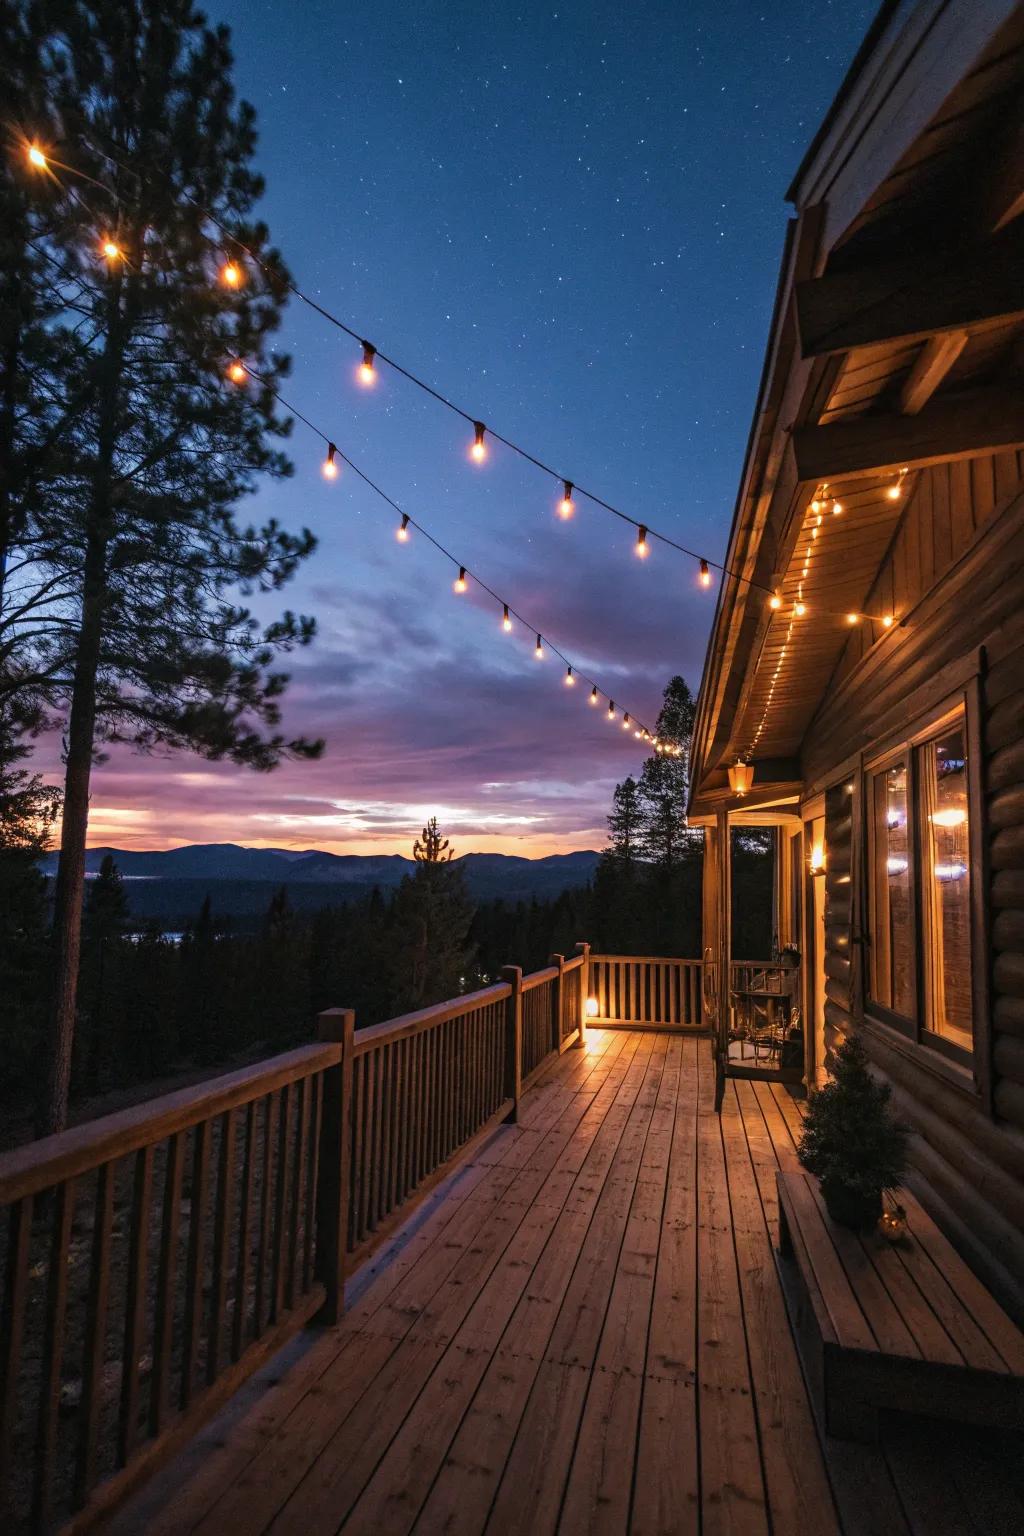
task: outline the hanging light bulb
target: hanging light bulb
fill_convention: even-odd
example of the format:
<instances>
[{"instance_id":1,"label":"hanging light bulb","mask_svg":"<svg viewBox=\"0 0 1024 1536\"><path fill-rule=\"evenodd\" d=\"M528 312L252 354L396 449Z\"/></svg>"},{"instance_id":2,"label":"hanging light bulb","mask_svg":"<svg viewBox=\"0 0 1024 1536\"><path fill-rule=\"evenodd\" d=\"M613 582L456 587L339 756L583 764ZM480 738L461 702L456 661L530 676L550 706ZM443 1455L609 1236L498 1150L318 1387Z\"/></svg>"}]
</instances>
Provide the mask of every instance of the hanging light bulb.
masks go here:
<instances>
[{"instance_id":1,"label":"hanging light bulb","mask_svg":"<svg viewBox=\"0 0 1024 1536\"><path fill-rule=\"evenodd\" d=\"M27 157L31 165L38 169L46 169L48 164L46 156L36 143L32 142L27 149Z\"/></svg>"},{"instance_id":2,"label":"hanging light bulb","mask_svg":"<svg viewBox=\"0 0 1024 1536\"><path fill-rule=\"evenodd\" d=\"M544 656L544 652L542 638L541 634L538 633L536 637L535 653L535 659L542 660Z\"/></svg>"},{"instance_id":3,"label":"hanging light bulb","mask_svg":"<svg viewBox=\"0 0 1024 1536\"><path fill-rule=\"evenodd\" d=\"M648 555L647 534L648 531L645 525L641 524L638 528L637 542L635 552L639 558L644 558Z\"/></svg>"},{"instance_id":4,"label":"hanging light bulb","mask_svg":"<svg viewBox=\"0 0 1024 1536\"><path fill-rule=\"evenodd\" d=\"M237 384L241 384L245 382L247 377L247 370L241 361L236 359L228 366L228 376L231 381Z\"/></svg>"},{"instance_id":5,"label":"hanging light bulb","mask_svg":"<svg viewBox=\"0 0 1024 1536\"><path fill-rule=\"evenodd\" d=\"M109 261L115 261L121 259L123 254L119 246L114 240L107 238L102 242L101 249L101 254Z\"/></svg>"},{"instance_id":6,"label":"hanging light bulb","mask_svg":"<svg viewBox=\"0 0 1024 1536\"><path fill-rule=\"evenodd\" d=\"M466 567L460 567L458 576L453 585L454 593L461 594L467 590L466 571Z\"/></svg>"},{"instance_id":7,"label":"hanging light bulb","mask_svg":"<svg viewBox=\"0 0 1024 1536\"><path fill-rule=\"evenodd\" d=\"M359 382L365 386L372 386L376 381L377 374L375 364L376 349L367 341L362 341L363 357L357 372Z\"/></svg>"},{"instance_id":8,"label":"hanging light bulb","mask_svg":"<svg viewBox=\"0 0 1024 1536\"><path fill-rule=\"evenodd\" d=\"M606 718L610 723L614 720L616 711L614 701L610 699Z\"/></svg>"},{"instance_id":9,"label":"hanging light bulb","mask_svg":"<svg viewBox=\"0 0 1024 1536\"><path fill-rule=\"evenodd\" d=\"M774 591L769 600L769 607L773 610L779 610L782 606L782 598L778 590Z\"/></svg>"},{"instance_id":10,"label":"hanging light bulb","mask_svg":"<svg viewBox=\"0 0 1024 1536\"><path fill-rule=\"evenodd\" d=\"M235 262L229 260L221 267L220 276L222 281L228 288L236 288L240 286L242 275L241 270Z\"/></svg>"},{"instance_id":11,"label":"hanging light bulb","mask_svg":"<svg viewBox=\"0 0 1024 1536\"><path fill-rule=\"evenodd\" d=\"M403 513L401 525L396 531L396 538L403 543L408 542L409 538L409 528L410 520L409 515Z\"/></svg>"},{"instance_id":12,"label":"hanging light bulb","mask_svg":"<svg viewBox=\"0 0 1024 1536\"><path fill-rule=\"evenodd\" d=\"M474 461L480 463L486 458L487 451L484 439L486 429L484 424L480 422L474 422L474 441L470 449L470 455Z\"/></svg>"},{"instance_id":13,"label":"hanging light bulb","mask_svg":"<svg viewBox=\"0 0 1024 1536\"><path fill-rule=\"evenodd\" d=\"M565 680L565 685L569 687L575 686L575 679L571 665L568 665Z\"/></svg>"},{"instance_id":14,"label":"hanging light bulb","mask_svg":"<svg viewBox=\"0 0 1024 1536\"><path fill-rule=\"evenodd\" d=\"M711 584L712 579L708 561L702 558L700 562L699 579L701 585L705 588L709 588Z\"/></svg>"},{"instance_id":15,"label":"hanging light bulb","mask_svg":"<svg viewBox=\"0 0 1024 1536\"><path fill-rule=\"evenodd\" d=\"M622 728L627 731L630 729L630 717L628 712L623 715Z\"/></svg>"},{"instance_id":16,"label":"hanging light bulb","mask_svg":"<svg viewBox=\"0 0 1024 1536\"><path fill-rule=\"evenodd\" d=\"M563 497L558 504L558 514L564 520L568 520L574 515L575 505L573 498L573 483L566 479L563 483Z\"/></svg>"},{"instance_id":17,"label":"hanging light bulb","mask_svg":"<svg viewBox=\"0 0 1024 1536\"><path fill-rule=\"evenodd\" d=\"M339 467L336 461L336 455L337 451L334 443L328 443L328 449L327 456L322 465L322 473L325 478L331 480L337 478L339 471Z\"/></svg>"},{"instance_id":18,"label":"hanging light bulb","mask_svg":"<svg viewBox=\"0 0 1024 1536\"><path fill-rule=\"evenodd\" d=\"M589 702L592 706L596 706L599 701L598 690L595 684L592 688L589 698Z\"/></svg>"},{"instance_id":19,"label":"hanging light bulb","mask_svg":"<svg viewBox=\"0 0 1024 1536\"><path fill-rule=\"evenodd\" d=\"M514 627L511 619L508 604L503 604L503 616L502 625L503 629L506 633L510 633Z\"/></svg>"}]
</instances>

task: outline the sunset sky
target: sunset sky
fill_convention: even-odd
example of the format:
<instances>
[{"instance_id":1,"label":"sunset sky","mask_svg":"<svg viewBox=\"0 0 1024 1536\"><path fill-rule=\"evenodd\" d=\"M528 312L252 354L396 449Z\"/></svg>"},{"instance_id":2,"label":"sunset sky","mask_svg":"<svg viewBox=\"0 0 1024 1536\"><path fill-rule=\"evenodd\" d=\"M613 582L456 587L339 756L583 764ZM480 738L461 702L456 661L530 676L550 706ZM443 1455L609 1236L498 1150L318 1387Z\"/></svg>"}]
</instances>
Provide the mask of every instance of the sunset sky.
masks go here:
<instances>
[{"instance_id":1,"label":"sunset sky","mask_svg":"<svg viewBox=\"0 0 1024 1536\"><path fill-rule=\"evenodd\" d=\"M212 0L207 14L233 28L238 90L258 108L266 218L301 287L470 412L607 499L715 559L723 554L754 399L788 209L784 190L875 9L867 0L759 5L743 0L489 5L420 0L342 5ZM327 737L325 758L262 776L189 758L113 757L94 774L90 842L137 848L215 841L354 852L404 851L432 813L458 848L537 854L601 845L612 786L643 763L641 744L591 710L555 659L534 660L532 633L502 634L500 609L479 590L453 596L454 569L420 540L397 544L394 514L349 474L325 484L319 444L298 426L292 439L295 477L261 493L259 511L315 530L321 546L284 600L320 620L317 644L297 662L284 713L287 730ZM664 682L681 671L696 690L715 597L698 588L694 563L656 542L646 563L633 557L634 530L582 500L571 523L558 521L552 481L494 445L484 467L469 464L465 424L386 369L369 392L355 384L356 345L293 303L280 342L295 360L287 392L363 469L635 715L653 723Z\"/></svg>"}]
</instances>

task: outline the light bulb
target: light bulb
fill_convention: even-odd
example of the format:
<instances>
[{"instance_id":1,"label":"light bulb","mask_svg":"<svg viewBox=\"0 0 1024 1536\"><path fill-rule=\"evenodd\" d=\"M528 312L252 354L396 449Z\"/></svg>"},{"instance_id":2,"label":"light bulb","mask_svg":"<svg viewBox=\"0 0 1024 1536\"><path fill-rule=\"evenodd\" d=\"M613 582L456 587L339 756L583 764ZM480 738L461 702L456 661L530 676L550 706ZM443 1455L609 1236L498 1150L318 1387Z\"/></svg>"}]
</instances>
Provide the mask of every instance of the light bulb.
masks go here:
<instances>
[{"instance_id":1,"label":"light bulb","mask_svg":"<svg viewBox=\"0 0 1024 1536\"><path fill-rule=\"evenodd\" d=\"M598 703L598 691L596 685L592 687L592 689L589 698L589 704L596 706Z\"/></svg>"},{"instance_id":2,"label":"light bulb","mask_svg":"<svg viewBox=\"0 0 1024 1536\"><path fill-rule=\"evenodd\" d=\"M102 254L107 260L113 261L121 258L122 254L121 250L117 243L110 239L106 239L102 244L101 248Z\"/></svg>"},{"instance_id":3,"label":"light bulb","mask_svg":"<svg viewBox=\"0 0 1024 1536\"><path fill-rule=\"evenodd\" d=\"M409 527L410 519L408 514L402 514L402 521L400 526L396 531L396 538L401 542L407 542L409 538Z\"/></svg>"},{"instance_id":4,"label":"light bulb","mask_svg":"<svg viewBox=\"0 0 1024 1536\"><path fill-rule=\"evenodd\" d=\"M847 614L847 623L851 625L856 625L859 621L859 614L852 612Z\"/></svg>"},{"instance_id":5,"label":"light bulb","mask_svg":"<svg viewBox=\"0 0 1024 1536\"><path fill-rule=\"evenodd\" d=\"M606 718L610 722L614 721L616 711L614 701L610 699Z\"/></svg>"},{"instance_id":6,"label":"light bulb","mask_svg":"<svg viewBox=\"0 0 1024 1536\"><path fill-rule=\"evenodd\" d=\"M375 363L376 349L368 342L364 341L362 345L363 349L363 358L357 372L358 380L365 386L372 386L376 381L377 377Z\"/></svg>"},{"instance_id":7,"label":"light bulb","mask_svg":"<svg viewBox=\"0 0 1024 1536\"><path fill-rule=\"evenodd\" d=\"M466 572L466 567L460 567L458 576L453 585L453 590L458 594L464 593L467 589Z\"/></svg>"},{"instance_id":8,"label":"light bulb","mask_svg":"<svg viewBox=\"0 0 1024 1536\"><path fill-rule=\"evenodd\" d=\"M888 488L886 492L887 498L894 501L899 500L902 494L902 488L899 482Z\"/></svg>"},{"instance_id":9,"label":"light bulb","mask_svg":"<svg viewBox=\"0 0 1024 1536\"><path fill-rule=\"evenodd\" d=\"M474 421L474 441L470 449L470 454L475 462L482 462L486 457L487 450L484 439L486 429L483 423Z\"/></svg>"},{"instance_id":10,"label":"light bulb","mask_svg":"<svg viewBox=\"0 0 1024 1536\"><path fill-rule=\"evenodd\" d=\"M511 619L508 605L504 604L502 625L503 629L507 634L511 632L513 628L513 624Z\"/></svg>"},{"instance_id":11,"label":"light bulb","mask_svg":"<svg viewBox=\"0 0 1024 1536\"><path fill-rule=\"evenodd\" d=\"M780 609L782 606L782 599L780 594L776 590L769 599L769 605L771 609L776 610Z\"/></svg>"},{"instance_id":12,"label":"light bulb","mask_svg":"<svg viewBox=\"0 0 1024 1536\"><path fill-rule=\"evenodd\" d=\"M535 655L536 659L540 660L543 659L544 654L542 636L538 633L536 638Z\"/></svg>"},{"instance_id":13,"label":"light bulb","mask_svg":"<svg viewBox=\"0 0 1024 1536\"><path fill-rule=\"evenodd\" d=\"M712 579L710 570L707 559L701 559L700 564L699 579L702 586L706 588L710 587Z\"/></svg>"},{"instance_id":14,"label":"light bulb","mask_svg":"<svg viewBox=\"0 0 1024 1536\"><path fill-rule=\"evenodd\" d=\"M227 286L231 288L237 288L241 282L241 271L237 264L229 260L222 266L220 274L222 282Z\"/></svg>"},{"instance_id":15,"label":"light bulb","mask_svg":"<svg viewBox=\"0 0 1024 1536\"><path fill-rule=\"evenodd\" d=\"M571 665L568 665L565 680L565 685L571 687L575 685L575 678L573 674L573 670Z\"/></svg>"},{"instance_id":16,"label":"light bulb","mask_svg":"<svg viewBox=\"0 0 1024 1536\"><path fill-rule=\"evenodd\" d=\"M338 477L339 467L336 461L336 446L329 442L327 456L322 465L322 473L325 478L332 480Z\"/></svg>"},{"instance_id":17,"label":"light bulb","mask_svg":"<svg viewBox=\"0 0 1024 1536\"><path fill-rule=\"evenodd\" d=\"M630 729L630 718L628 713L625 713L622 722L622 728L627 731Z\"/></svg>"},{"instance_id":18,"label":"light bulb","mask_svg":"<svg viewBox=\"0 0 1024 1536\"><path fill-rule=\"evenodd\" d=\"M34 142L28 146L27 154L30 164L39 169L47 169L47 160L45 155Z\"/></svg>"},{"instance_id":19,"label":"light bulb","mask_svg":"<svg viewBox=\"0 0 1024 1536\"><path fill-rule=\"evenodd\" d=\"M810 502L810 510L814 513L819 513L821 506L821 501L816 497Z\"/></svg>"},{"instance_id":20,"label":"light bulb","mask_svg":"<svg viewBox=\"0 0 1024 1536\"><path fill-rule=\"evenodd\" d=\"M837 500L833 500L832 505L832 515L841 515L844 509L843 504Z\"/></svg>"},{"instance_id":21,"label":"light bulb","mask_svg":"<svg viewBox=\"0 0 1024 1536\"><path fill-rule=\"evenodd\" d=\"M635 551L638 557L645 559L648 553L647 536L647 527L641 524L638 529L638 534L636 547Z\"/></svg>"},{"instance_id":22,"label":"light bulb","mask_svg":"<svg viewBox=\"0 0 1024 1536\"><path fill-rule=\"evenodd\" d=\"M883 627L887 629L892 627L894 620L894 615L888 614L882 617L882 621Z\"/></svg>"},{"instance_id":23,"label":"light bulb","mask_svg":"<svg viewBox=\"0 0 1024 1536\"><path fill-rule=\"evenodd\" d=\"M572 494L574 487L571 481L565 480L564 485L563 497L558 505L558 514L564 521L569 519L574 515L575 507Z\"/></svg>"},{"instance_id":24,"label":"light bulb","mask_svg":"<svg viewBox=\"0 0 1024 1536\"><path fill-rule=\"evenodd\" d=\"M802 600L796 602L794 606L794 612L797 617L803 617L806 613L806 606Z\"/></svg>"},{"instance_id":25,"label":"light bulb","mask_svg":"<svg viewBox=\"0 0 1024 1536\"><path fill-rule=\"evenodd\" d=\"M230 365L228 369L228 376L232 382L239 384L244 383L247 377L247 371L241 361L235 360Z\"/></svg>"}]
</instances>

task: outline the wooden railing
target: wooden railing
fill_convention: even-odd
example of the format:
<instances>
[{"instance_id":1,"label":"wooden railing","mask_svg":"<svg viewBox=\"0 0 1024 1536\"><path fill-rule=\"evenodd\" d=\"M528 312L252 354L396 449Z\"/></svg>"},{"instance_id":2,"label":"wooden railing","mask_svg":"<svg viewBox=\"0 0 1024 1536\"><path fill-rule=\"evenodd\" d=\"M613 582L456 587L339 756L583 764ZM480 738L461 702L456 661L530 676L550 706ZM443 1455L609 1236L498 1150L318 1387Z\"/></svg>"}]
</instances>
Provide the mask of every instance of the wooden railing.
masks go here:
<instances>
[{"instance_id":1,"label":"wooden railing","mask_svg":"<svg viewBox=\"0 0 1024 1536\"><path fill-rule=\"evenodd\" d=\"M572 959L554 955L550 967L529 977L510 967L499 984L359 1032L351 1009L330 1010L319 1017L320 1042L0 1155L0 1204L8 1214L0 1236L0 1529L44 1531L60 1520L85 1527L187 1437L292 1330L311 1318L334 1322L343 1311L345 1276L380 1243L459 1154L504 1119L516 1119L523 1086L563 1049L584 1042L589 948L582 944Z\"/></svg>"},{"instance_id":2,"label":"wooden railing","mask_svg":"<svg viewBox=\"0 0 1024 1536\"><path fill-rule=\"evenodd\" d=\"M702 961L690 959L607 955L592 955L590 961L590 993L597 1010L588 1014L588 1022L601 1027L639 1028L675 1030L704 1027L701 987Z\"/></svg>"},{"instance_id":3,"label":"wooden railing","mask_svg":"<svg viewBox=\"0 0 1024 1536\"><path fill-rule=\"evenodd\" d=\"M783 991L783 978L793 969L775 961L731 960L730 965L730 992L763 991Z\"/></svg>"}]
</instances>

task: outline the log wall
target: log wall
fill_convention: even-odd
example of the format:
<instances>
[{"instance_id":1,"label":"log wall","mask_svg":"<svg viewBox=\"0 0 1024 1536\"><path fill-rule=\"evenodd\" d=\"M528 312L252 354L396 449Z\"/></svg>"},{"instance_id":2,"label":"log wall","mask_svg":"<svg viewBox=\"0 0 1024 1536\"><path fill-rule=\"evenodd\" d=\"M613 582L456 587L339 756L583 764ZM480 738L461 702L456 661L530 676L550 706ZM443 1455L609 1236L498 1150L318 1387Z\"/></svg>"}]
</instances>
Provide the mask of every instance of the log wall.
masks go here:
<instances>
[{"instance_id":1,"label":"log wall","mask_svg":"<svg viewBox=\"0 0 1024 1536\"><path fill-rule=\"evenodd\" d=\"M896 1107L913 1128L912 1159L921 1191L937 1218L1008 1307L1024 1317L1024 602L1024 455L1003 453L974 461L937 466L920 475L867 605L871 611L894 610L900 622L892 632L872 636L868 625L853 633L826 697L806 736L802 757L805 780L815 791L826 785L826 1053L849 1028L863 1023L862 938L866 924L864 828L856 766L860 755L903 730L973 673L978 677L983 785L974 807L981 810L984 858L971 872L983 889L989 954L976 958L986 968L987 1002L975 1025L976 1084L963 1083L927 1049L869 1022L864 1034L875 1068L893 1084Z\"/></svg>"}]
</instances>

